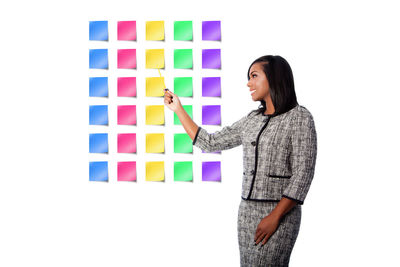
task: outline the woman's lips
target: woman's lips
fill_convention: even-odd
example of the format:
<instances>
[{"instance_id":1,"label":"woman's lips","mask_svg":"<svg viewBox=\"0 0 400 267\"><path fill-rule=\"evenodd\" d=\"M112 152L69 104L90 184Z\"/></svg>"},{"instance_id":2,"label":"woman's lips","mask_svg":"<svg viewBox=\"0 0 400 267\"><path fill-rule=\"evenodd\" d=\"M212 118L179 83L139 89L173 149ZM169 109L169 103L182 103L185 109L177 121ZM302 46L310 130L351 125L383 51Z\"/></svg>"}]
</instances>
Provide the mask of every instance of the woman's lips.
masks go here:
<instances>
[{"instance_id":1,"label":"woman's lips","mask_svg":"<svg viewBox=\"0 0 400 267\"><path fill-rule=\"evenodd\" d=\"M250 92L251 96L256 90L251 90Z\"/></svg>"}]
</instances>

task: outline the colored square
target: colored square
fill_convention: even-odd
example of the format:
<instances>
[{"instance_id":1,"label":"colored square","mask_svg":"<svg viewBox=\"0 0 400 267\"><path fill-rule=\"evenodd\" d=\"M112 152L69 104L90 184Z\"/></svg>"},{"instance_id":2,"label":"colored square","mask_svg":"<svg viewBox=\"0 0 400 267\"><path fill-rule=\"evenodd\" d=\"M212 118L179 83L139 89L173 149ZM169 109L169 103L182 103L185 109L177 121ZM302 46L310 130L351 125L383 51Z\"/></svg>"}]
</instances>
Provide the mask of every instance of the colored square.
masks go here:
<instances>
[{"instance_id":1,"label":"colored square","mask_svg":"<svg viewBox=\"0 0 400 267\"><path fill-rule=\"evenodd\" d=\"M117 179L119 181L136 181L137 179L136 162L134 161L130 162L118 162L118 167L117 174L118 172Z\"/></svg>"},{"instance_id":2,"label":"colored square","mask_svg":"<svg viewBox=\"0 0 400 267\"><path fill-rule=\"evenodd\" d=\"M175 77L174 80L174 93L180 97L192 97L193 95L193 82L192 77Z\"/></svg>"},{"instance_id":3,"label":"colored square","mask_svg":"<svg viewBox=\"0 0 400 267\"><path fill-rule=\"evenodd\" d=\"M146 77L146 97L164 97L164 90L165 86L164 77Z\"/></svg>"},{"instance_id":4,"label":"colored square","mask_svg":"<svg viewBox=\"0 0 400 267\"><path fill-rule=\"evenodd\" d=\"M146 49L146 68L149 69L163 69L164 67L164 49Z\"/></svg>"},{"instance_id":5,"label":"colored square","mask_svg":"<svg viewBox=\"0 0 400 267\"><path fill-rule=\"evenodd\" d=\"M108 106L106 105L90 105L89 108L89 124L92 125L108 125Z\"/></svg>"},{"instance_id":6,"label":"colored square","mask_svg":"<svg viewBox=\"0 0 400 267\"><path fill-rule=\"evenodd\" d=\"M208 162L202 162L202 181L221 181L221 163L218 161L212 161Z\"/></svg>"},{"instance_id":7,"label":"colored square","mask_svg":"<svg viewBox=\"0 0 400 267\"><path fill-rule=\"evenodd\" d=\"M96 162L89 162L89 181L103 181L108 182L108 162L106 161L98 161Z\"/></svg>"},{"instance_id":8,"label":"colored square","mask_svg":"<svg viewBox=\"0 0 400 267\"><path fill-rule=\"evenodd\" d=\"M146 153L163 153L165 152L164 145L164 133L149 133L147 134L146 135Z\"/></svg>"},{"instance_id":9,"label":"colored square","mask_svg":"<svg viewBox=\"0 0 400 267\"><path fill-rule=\"evenodd\" d=\"M118 77L117 87L118 93L117 91L118 97L136 97L137 92L136 81L136 77Z\"/></svg>"},{"instance_id":10,"label":"colored square","mask_svg":"<svg viewBox=\"0 0 400 267\"><path fill-rule=\"evenodd\" d=\"M182 161L180 162L174 162L174 181L192 181L193 179L193 172L192 161Z\"/></svg>"},{"instance_id":11,"label":"colored square","mask_svg":"<svg viewBox=\"0 0 400 267\"><path fill-rule=\"evenodd\" d=\"M205 125L221 125L221 109L220 105L203 105L202 108L202 124Z\"/></svg>"},{"instance_id":12,"label":"colored square","mask_svg":"<svg viewBox=\"0 0 400 267\"><path fill-rule=\"evenodd\" d=\"M192 118L193 120L193 110L192 105L182 105L182 106L186 112L187 112L191 119ZM174 113L174 125L182 125L179 118L175 112Z\"/></svg>"},{"instance_id":13,"label":"colored square","mask_svg":"<svg viewBox=\"0 0 400 267\"><path fill-rule=\"evenodd\" d=\"M136 125L137 120L136 119L136 105L118 105L118 110L117 117L118 115L117 122L118 120L117 124L120 125Z\"/></svg>"},{"instance_id":14,"label":"colored square","mask_svg":"<svg viewBox=\"0 0 400 267\"><path fill-rule=\"evenodd\" d=\"M136 69L136 49L118 49L118 69Z\"/></svg>"},{"instance_id":15,"label":"colored square","mask_svg":"<svg viewBox=\"0 0 400 267\"><path fill-rule=\"evenodd\" d=\"M203 77L202 80L202 96L205 97L221 97L221 78L219 77Z\"/></svg>"},{"instance_id":16,"label":"colored square","mask_svg":"<svg viewBox=\"0 0 400 267\"><path fill-rule=\"evenodd\" d=\"M151 40L155 41L164 40L164 21L146 21L146 40Z\"/></svg>"},{"instance_id":17,"label":"colored square","mask_svg":"<svg viewBox=\"0 0 400 267\"><path fill-rule=\"evenodd\" d=\"M117 149L118 153L136 153L136 147L137 149L136 140L136 133L125 133L121 134L118 134L118 144Z\"/></svg>"},{"instance_id":18,"label":"colored square","mask_svg":"<svg viewBox=\"0 0 400 267\"><path fill-rule=\"evenodd\" d=\"M92 134L89 134L89 153L108 153L108 134L106 133L96 133Z\"/></svg>"},{"instance_id":19,"label":"colored square","mask_svg":"<svg viewBox=\"0 0 400 267\"><path fill-rule=\"evenodd\" d=\"M108 69L108 49L89 49L89 68L92 69Z\"/></svg>"},{"instance_id":20,"label":"colored square","mask_svg":"<svg viewBox=\"0 0 400 267\"><path fill-rule=\"evenodd\" d=\"M89 24L89 40L102 41L108 41L108 21L90 21Z\"/></svg>"},{"instance_id":21,"label":"colored square","mask_svg":"<svg viewBox=\"0 0 400 267\"><path fill-rule=\"evenodd\" d=\"M177 69L192 69L193 67L193 60L192 49L174 49L174 68Z\"/></svg>"},{"instance_id":22,"label":"colored square","mask_svg":"<svg viewBox=\"0 0 400 267\"><path fill-rule=\"evenodd\" d=\"M137 36L136 29L136 21L118 21L117 38L118 40L127 41L136 41Z\"/></svg>"},{"instance_id":23,"label":"colored square","mask_svg":"<svg viewBox=\"0 0 400 267\"><path fill-rule=\"evenodd\" d=\"M221 50L219 49L203 49L202 52L202 68L205 69L221 69Z\"/></svg>"},{"instance_id":24,"label":"colored square","mask_svg":"<svg viewBox=\"0 0 400 267\"><path fill-rule=\"evenodd\" d=\"M174 134L174 153L192 153L193 151L193 145L192 140L188 134L186 133L177 133L179 134Z\"/></svg>"},{"instance_id":25,"label":"colored square","mask_svg":"<svg viewBox=\"0 0 400 267\"><path fill-rule=\"evenodd\" d=\"M89 96L92 97L108 97L108 77L90 77L89 80Z\"/></svg>"},{"instance_id":26,"label":"colored square","mask_svg":"<svg viewBox=\"0 0 400 267\"><path fill-rule=\"evenodd\" d=\"M164 181L164 162L162 161L155 161L151 162L146 162L146 181Z\"/></svg>"},{"instance_id":27,"label":"colored square","mask_svg":"<svg viewBox=\"0 0 400 267\"><path fill-rule=\"evenodd\" d=\"M193 40L193 32L192 21L175 21L174 24L174 40L190 41Z\"/></svg>"},{"instance_id":28,"label":"colored square","mask_svg":"<svg viewBox=\"0 0 400 267\"><path fill-rule=\"evenodd\" d=\"M202 40L221 41L221 22L219 21L203 21L202 24Z\"/></svg>"},{"instance_id":29,"label":"colored square","mask_svg":"<svg viewBox=\"0 0 400 267\"><path fill-rule=\"evenodd\" d=\"M165 121L164 114L164 105L146 105L146 125L164 125Z\"/></svg>"}]
</instances>

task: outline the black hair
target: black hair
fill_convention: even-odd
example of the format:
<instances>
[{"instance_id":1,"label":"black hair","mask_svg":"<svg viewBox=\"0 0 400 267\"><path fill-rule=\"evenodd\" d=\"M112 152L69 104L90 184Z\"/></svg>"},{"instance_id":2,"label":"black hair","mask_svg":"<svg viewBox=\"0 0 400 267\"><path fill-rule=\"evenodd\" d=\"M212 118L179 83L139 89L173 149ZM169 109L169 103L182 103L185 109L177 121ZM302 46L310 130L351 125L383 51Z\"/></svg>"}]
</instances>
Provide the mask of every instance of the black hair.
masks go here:
<instances>
[{"instance_id":1,"label":"black hair","mask_svg":"<svg viewBox=\"0 0 400 267\"><path fill-rule=\"evenodd\" d=\"M250 66L248 70L247 77L249 81L250 75L249 73L252 65L259 62L262 64L263 70L266 76L269 83L270 89L269 89L271 97L275 110L275 111L271 116L275 116L286 112L298 105L295 90L293 75L291 68L289 64L283 57L276 55L267 55L259 58L254 61ZM264 114L266 110L266 103L264 100L260 100L261 104L258 108L257 113L261 113Z\"/></svg>"}]
</instances>

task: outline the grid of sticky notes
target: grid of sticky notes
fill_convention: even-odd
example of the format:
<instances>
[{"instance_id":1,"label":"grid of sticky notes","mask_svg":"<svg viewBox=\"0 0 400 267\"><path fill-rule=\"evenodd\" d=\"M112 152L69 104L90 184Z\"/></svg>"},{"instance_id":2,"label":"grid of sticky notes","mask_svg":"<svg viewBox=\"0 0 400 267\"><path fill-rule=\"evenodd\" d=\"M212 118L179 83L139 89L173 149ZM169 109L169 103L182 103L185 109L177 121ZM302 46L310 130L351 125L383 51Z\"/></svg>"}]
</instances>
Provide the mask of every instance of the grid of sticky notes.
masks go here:
<instances>
[{"instance_id":1,"label":"grid of sticky notes","mask_svg":"<svg viewBox=\"0 0 400 267\"><path fill-rule=\"evenodd\" d=\"M221 79L220 74L216 77L201 77L198 87L193 85L194 67L193 61L195 49L191 48L166 49L162 47L153 48L154 43L165 44L166 40L172 39L165 36L165 21L146 21L142 28L137 28L137 21L118 21L116 25L111 25L117 29L116 42L129 41L134 47L137 42L137 31L143 30L145 34L145 42L152 43L152 48L142 50L134 48L117 48L110 54L109 41L109 34L110 26L108 21L89 21L89 43L96 43L96 47L89 47L89 71L100 70L102 75L95 75L89 74L89 98L94 99L99 99L98 104L89 104L89 125L95 130L89 133L89 155L102 154L106 160L98 161L89 160L89 181L103 181L108 182L111 176L116 176L118 181L138 181L137 168L145 168L145 181L165 181L165 161L146 161L144 166L137 166L136 157L143 153L165 153L165 142L173 142L173 153L180 153L193 154L192 140L187 133L173 133L173 140L165 140L165 133L145 133L145 151L137 151L137 135L144 131L143 125L138 124L136 105L132 104L118 105L114 107L104 104L110 95L138 100L137 90L143 90L145 97L159 98L160 105L146 105L144 113L145 125L157 125L166 129L164 110L164 97L165 81L160 72L160 77L145 77L144 88L137 88L137 73L142 70L138 68L137 60L143 58L145 69L163 69L167 68L186 69L192 72L185 77L173 77L173 92L183 98L193 98L193 92L201 89L202 103L207 102L207 97L214 97L221 98ZM109 130L111 120L116 121L116 125L129 125L134 126L135 131L116 134L117 153L124 153L132 156L132 160L117 161L117 174L109 174L109 163L111 159L109 148L110 139ZM173 42L187 42L192 45L197 35L193 30L193 21L174 21L173 26ZM221 48L201 49L201 69L208 69L221 70ZM218 41L213 43L217 45L221 40L221 21L201 21L201 41ZM173 161L173 181L193 181L193 161ZM201 125L221 125L221 105L204 104L201 108L202 116ZM202 181L221 181L221 161L202 161ZM118 69L132 70L132 75L126 75L117 78L116 84L110 84L109 79L110 73L114 70L109 66L114 66ZM193 120L193 105L182 105L186 111ZM167 53L173 54L173 64L166 66L165 58ZM173 125L181 125L178 116L174 113ZM109 117L110 109L116 108L116 117ZM113 54L117 58L109 58ZM104 47L99 47L99 43Z\"/></svg>"}]
</instances>

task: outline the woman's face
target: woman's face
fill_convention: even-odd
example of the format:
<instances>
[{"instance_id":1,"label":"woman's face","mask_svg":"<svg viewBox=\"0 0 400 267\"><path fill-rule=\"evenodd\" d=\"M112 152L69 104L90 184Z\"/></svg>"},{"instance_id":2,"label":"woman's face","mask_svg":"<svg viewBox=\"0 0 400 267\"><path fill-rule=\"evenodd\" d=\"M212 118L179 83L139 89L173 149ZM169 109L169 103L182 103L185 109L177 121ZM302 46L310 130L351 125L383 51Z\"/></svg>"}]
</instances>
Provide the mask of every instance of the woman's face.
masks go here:
<instances>
[{"instance_id":1,"label":"woman's face","mask_svg":"<svg viewBox=\"0 0 400 267\"><path fill-rule=\"evenodd\" d=\"M252 98L253 102L254 101L266 100L269 95L269 84L266 76L262 68L262 63L258 62L254 64L253 64L250 69L250 78L248 81L247 86L249 87Z\"/></svg>"}]
</instances>

